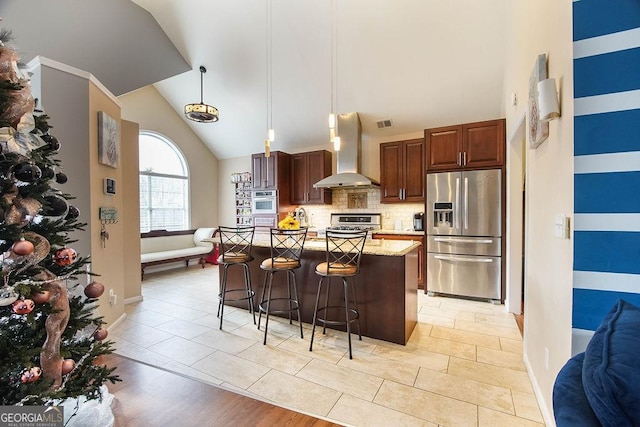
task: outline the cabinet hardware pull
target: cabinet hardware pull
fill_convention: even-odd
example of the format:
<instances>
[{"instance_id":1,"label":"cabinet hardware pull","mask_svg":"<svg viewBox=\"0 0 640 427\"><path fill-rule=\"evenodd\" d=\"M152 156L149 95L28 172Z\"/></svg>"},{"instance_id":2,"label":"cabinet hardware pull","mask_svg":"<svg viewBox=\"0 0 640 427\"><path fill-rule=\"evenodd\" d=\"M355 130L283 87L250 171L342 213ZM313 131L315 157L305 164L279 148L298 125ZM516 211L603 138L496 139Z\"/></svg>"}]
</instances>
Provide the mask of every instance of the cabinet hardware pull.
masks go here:
<instances>
[{"instance_id":1,"label":"cabinet hardware pull","mask_svg":"<svg viewBox=\"0 0 640 427\"><path fill-rule=\"evenodd\" d=\"M466 153L467 155L466 151L464 152L463 153L463 166L466 166L467 162L466 157L467 157Z\"/></svg>"},{"instance_id":2,"label":"cabinet hardware pull","mask_svg":"<svg viewBox=\"0 0 640 427\"><path fill-rule=\"evenodd\" d=\"M462 166L461 159L462 154L463 153L459 152L458 153L457 165L458 165Z\"/></svg>"},{"instance_id":3,"label":"cabinet hardware pull","mask_svg":"<svg viewBox=\"0 0 640 427\"><path fill-rule=\"evenodd\" d=\"M488 258L465 257L457 256L450 256L434 255L435 260L436 259L448 261L457 261L477 263L492 263L494 259Z\"/></svg>"},{"instance_id":4,"label":"cabinet hardware pull","mask_svg":"<svg viewBox=\"0 0 640 427\"><path fill-rule=\"evenodd\" d=\"M477 240L473 239L455 238L438 237L433 240L437 242L452 243L474 243L489 244L493 243L493 240L489 239L481 239Z\"/></svg>"},{"instance_id":5,"label":"cabinet hardware pull","mask_svg":"<svg viewBox=\"0 0 640 427\"><path fill-rule=\"evenodd\" d=\"M468 229L469 215L469 185L469 181L468 177L464 177L464 198L465 196L464 205L464 229L466 230Z\"/></svg>"},{"instance_id":6,"label":"cabinet hardware pull","mask_svg":"<svg viewBox=\"0 0 640 427\"><path fill-rule=\"evenodd\" d=\"M454 221L453 227L456 228L456 229L460 227L459 217L460 195L460 178L456 178L455 197Z\"/></svg>"}]
</instances>

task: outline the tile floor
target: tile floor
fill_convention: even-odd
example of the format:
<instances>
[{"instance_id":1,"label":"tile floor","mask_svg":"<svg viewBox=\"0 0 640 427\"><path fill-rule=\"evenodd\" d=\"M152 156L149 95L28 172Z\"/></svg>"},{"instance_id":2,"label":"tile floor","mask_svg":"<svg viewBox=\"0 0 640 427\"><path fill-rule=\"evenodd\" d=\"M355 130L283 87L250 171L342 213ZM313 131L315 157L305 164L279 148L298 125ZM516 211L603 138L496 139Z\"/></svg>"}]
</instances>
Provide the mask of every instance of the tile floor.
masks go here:
<instances>
[{"instance_id":1,"label":"tile floor","mask_svg":"<svg viewBox=\"0 0 640 427\"><path fill-rule=\"evenodd\" d=\"M305 339L300 339L298 327L274 316L270 320L267 346L262 345L263 332L256 329L247 310L225 307L223 330L218 329L217 308L218 266L194 267L167 272L147 274L143 283L143 301L125 306L126 320L110 331L110 338L116 342L116 353L289 408L344 424L358 426L541 426L543 420L522 360L522 340L513 315L506 313L503 306L480 302L441 297L419 296L419 322L408 344L404 346L363 337L362 341L354 340L354 359L349 361L346 334L333 330L324 335L317 331L313 352L309 352L310 325L305 324ZM261 284L261 278L254 279L254 284Z\"/></svg>"}]
</instances>

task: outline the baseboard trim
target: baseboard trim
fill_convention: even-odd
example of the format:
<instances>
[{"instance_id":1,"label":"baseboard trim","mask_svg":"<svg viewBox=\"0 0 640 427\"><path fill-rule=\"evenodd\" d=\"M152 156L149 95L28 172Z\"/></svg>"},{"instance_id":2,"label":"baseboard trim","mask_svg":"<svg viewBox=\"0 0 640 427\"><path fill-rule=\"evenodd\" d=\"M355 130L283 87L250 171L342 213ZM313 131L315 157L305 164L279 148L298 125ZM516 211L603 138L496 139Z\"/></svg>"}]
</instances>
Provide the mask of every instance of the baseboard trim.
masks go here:
<instances>
[{"instance_id":1,"label":"baseboard trim","mask_svg":"<svg viewBox=\"0 0 640 427\"><path fill-rule=\"evenodd\" d=\"M143 301L143 296L141 295L133 297L129 298L125 298L124 303L126 305L134 303Z\"/></svg>"},{"instance_id":2,"label":"baseboard trim","mask_svg":"<svg viewBox=\"0 0 640 427\"><path fill-rule=\"evenodd\" d=\"M114 328L115 328L123 322L126 318L126 313L123 313L122 315L107 327L108 332L109 331Z\"/></svg>"},{"instance_id":3,"label":"baseboard trim","mask_svg":"<svg viewBox=\"0 0 640 427\"><path fill-rule=\"evenodd\" d=\"M543 394L539 386L535 376L532 373L533 371L525 351L523 359L531 383L546 426L552 427L556 427L555 419L552 412L548 406L546 401L543 397Z\"/></svg>"}]
</instances>

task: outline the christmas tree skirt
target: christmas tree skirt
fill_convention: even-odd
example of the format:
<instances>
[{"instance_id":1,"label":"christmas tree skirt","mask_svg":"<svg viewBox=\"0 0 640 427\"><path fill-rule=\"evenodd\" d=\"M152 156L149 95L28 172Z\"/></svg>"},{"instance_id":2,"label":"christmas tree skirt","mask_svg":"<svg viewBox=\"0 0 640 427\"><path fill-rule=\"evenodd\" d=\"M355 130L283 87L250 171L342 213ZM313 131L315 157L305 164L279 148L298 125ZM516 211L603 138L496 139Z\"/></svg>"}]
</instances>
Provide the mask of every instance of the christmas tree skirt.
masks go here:
<instances>
[{"instance_id":1,"label":"christmas tree skirt","mask_svg":"<svg viewBox=\"0 0 640 427\"><path fill-rule=\"evenodd\" d=\"M57 405L64 407L64 423L65 427L85 427L89 426L102 427L110 427L114 425L114 417L111 405L114 399L114 395L110 393L105 385L100 386L101 399L95 399L87 401L84 397L67 399Z\"/></svg>"}]
</instances>

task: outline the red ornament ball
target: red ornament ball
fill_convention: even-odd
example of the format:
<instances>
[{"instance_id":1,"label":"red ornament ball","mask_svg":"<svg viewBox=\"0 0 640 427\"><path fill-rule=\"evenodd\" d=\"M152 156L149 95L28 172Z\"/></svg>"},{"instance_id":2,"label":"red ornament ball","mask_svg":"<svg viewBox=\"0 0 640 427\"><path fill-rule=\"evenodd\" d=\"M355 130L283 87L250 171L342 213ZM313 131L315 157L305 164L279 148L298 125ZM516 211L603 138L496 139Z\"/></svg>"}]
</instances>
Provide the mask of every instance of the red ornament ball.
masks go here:
<instances>
[{"instance_id":1,"label":"red ornament ball","mask_svg":"<svg viewBox=\"0 0 640 427\"><path fill-rule=\"evenodd\" d=\"M37 292L37 291L32 293L31 298L36 304L42 304L47 303L50 299L50 291L46 290L42 290L41 292Z\"/></svg>"},{"instance_id":2,"label":"red ornament ball","mask_svg":"<svg viewBox=\"0 0 640 427\"><path fill-rule=\"evenodd\" d=\"M99 282L93 281L86 286L84 290L85 295L90 298L96 298L100 297L103 293L105 289L105 288L103 284Z\"/></svg>"},{"instance_id":3,"label":"red ornament ball","mask_svg":"<svg viewBox=\"0 0 640 427\"><path fill-rule=\"evenodd\" d=\"M22 373L21 378L22 383L29 383L37 381L40 377L42 372L40 367L33 367L27 370L26 370Z\"/></svg>"},{"instance_id":4,"label":"red ornament ball","mask_svg":"<svg viewBox=\"0 0 640 427\"><path fill-rule=\"evenodd\" d=\"M14 313L19 314L28 314L34 309L35 305L33 300L29 299L25 299L23 300L18 300L14 302L12 306Z\"/></svg>"},{"instance_id":5,"label":"red ornament ball","mask_svg":"<svg viewBox=\"0 0 640 427\"><path fill-rule=\"evenodd\" d=\"M71 372L75 367L75 361L72 359L64 359L62 363L62 367L61 372L62 370L62 375L65 375Z\"/></svg>"},{"instance_id":6,"label":"red ornament ball","mask_svg":"<svg viewBox=\"0 0 640 427\"><path fill-rule=\"evenodd\" d=\"M61 266L67 266L71 264L75 261L77 257L77 253L74 249L70 248L62 248L55 252L53 259L55 263Z\"/></svg>"},{"instance_id":7,"label":"red ornament ball","mask_svg":"<svg viewBox=\"0 0 640 427\"><path fill-rule=\"evenodd\" d=\"M93 336L95 340L100 341L102 341L107 338L108 332L106 329L103 328L99 328L94 332Z\"/></svg>"},{"instance_id":8,"label":"red ornament ball","mask_svg":"<svg viewBox=\"0 0 640 427\"><path fill-rule=\"evenodd\" d=\"M14 243L11 249L16 255L23 256L31 254L34 250L34 246L33 243L22 238Z\"/></svg>"}]
</instances>

